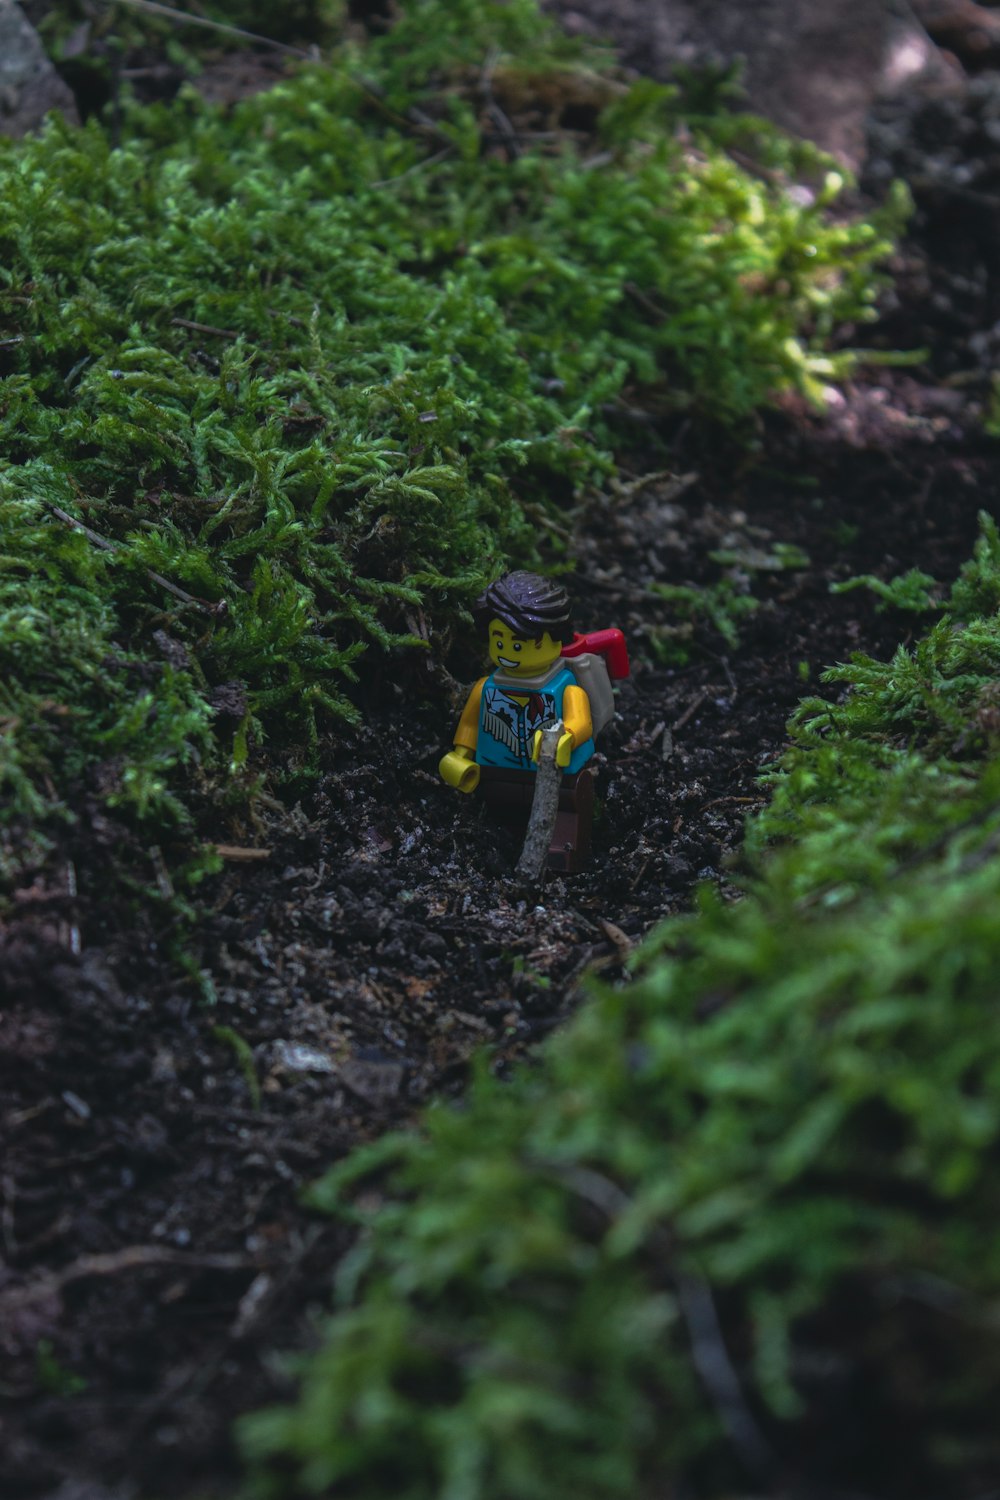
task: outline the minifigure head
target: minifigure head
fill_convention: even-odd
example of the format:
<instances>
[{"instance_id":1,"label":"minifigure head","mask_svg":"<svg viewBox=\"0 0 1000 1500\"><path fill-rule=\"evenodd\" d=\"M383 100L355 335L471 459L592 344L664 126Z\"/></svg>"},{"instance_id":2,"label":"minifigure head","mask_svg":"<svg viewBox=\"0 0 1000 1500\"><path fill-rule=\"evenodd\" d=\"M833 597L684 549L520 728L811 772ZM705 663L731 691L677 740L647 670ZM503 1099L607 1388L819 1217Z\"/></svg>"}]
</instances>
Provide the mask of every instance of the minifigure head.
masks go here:
<instances>
[{"instance_id":1,"label":"minifigure head","mask_svg":"<svg viewBox=\"0 0 1000 1500\"><path fill-rule=\"evenodd\" d=\"M516 571L502 577L489 586L476 604L476 616L488 629L490 657L493 663L512 675L533 676L543 672L559 658L562 646L573 639L573 631L569 621L569 601L565 590L556 584L530 572Z\"/></svg>"}]
</instances>

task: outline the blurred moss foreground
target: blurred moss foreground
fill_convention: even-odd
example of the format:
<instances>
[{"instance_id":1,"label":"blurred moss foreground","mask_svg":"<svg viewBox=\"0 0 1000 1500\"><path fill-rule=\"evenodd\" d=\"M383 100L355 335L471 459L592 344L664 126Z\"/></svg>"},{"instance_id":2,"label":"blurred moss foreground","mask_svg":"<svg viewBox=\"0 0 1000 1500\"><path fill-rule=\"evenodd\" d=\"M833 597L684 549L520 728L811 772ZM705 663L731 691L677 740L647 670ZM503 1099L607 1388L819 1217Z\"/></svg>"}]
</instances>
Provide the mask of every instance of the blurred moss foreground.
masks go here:
<instances>
[{"instance_id":1,"label":"blurred moss foreground","mask_svg":"<svg viewBox=\"0 0 1000 1500\"><path fill-rule=\"evenodd\" d=\"M731 906L706 895L697 915L669 923L640 955L632 985L599 993L512 1086L483 1073L462 1109L440 1106L426 1116L423 1132L383 1142L343 1164L315 1189L316 1205L362 1224L357 1249L339 1275L340 1308L303 1370L298 1403L245 1419L241 1430L257 1496L325 1494L379 1500L628 1500L649 1495L850 1494L917 1499L987 1493L999 1474L1000 1126L1000 763L1000 537L990 522L941 619L917 646L885 664L861 658L829 675L853 688L843 705L807 700L792 721L794 744L774 776L773 803L749 829L747 897Z\"/></svg>"},{"instance_id":2,"label":"blurred moss foreground","mask_svg":"<svg viewBox=\"0 0 1000 1500\"><path fill-rule=\"evenodd\" d=\"M783 385L811 389L838 369L823 353L831 329L870 311L873 265L887 245L872 223L828 222L834 177L812 196L785 189L803 155L757 123L704 116L680 130L675 96L650 83L628 88L552 34L531 2L411 1L393 32L359 55L347 49L224 114L183 93L171 106L127 112L119 147L96 120L79 132L53 123L39 139L0 147L0 770L5 826L0 877L11 883L82 809L161 840L176 877L203 813L248 794L263 751L308 764L323 720L349 719L360 653L412 641L406 618L419 606L439 640L491 569L538 560L539 523L612 470L623 391L654 393L659 408L734 426ZM742 172L722 148L750 134L766 180Z\"/></svg>"}]
</instances>

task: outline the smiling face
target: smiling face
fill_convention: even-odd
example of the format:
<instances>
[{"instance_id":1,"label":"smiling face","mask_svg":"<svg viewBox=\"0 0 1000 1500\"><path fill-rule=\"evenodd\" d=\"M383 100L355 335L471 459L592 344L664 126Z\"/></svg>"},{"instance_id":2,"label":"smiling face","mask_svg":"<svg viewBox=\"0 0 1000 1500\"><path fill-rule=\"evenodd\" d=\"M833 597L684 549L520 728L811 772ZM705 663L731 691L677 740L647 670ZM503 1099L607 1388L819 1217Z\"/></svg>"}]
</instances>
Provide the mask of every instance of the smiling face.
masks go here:
<instances>
[{"instance_id":1,"label":"smiling face","mask_svg":"<svg viewBox=\"0 0 1000 1500\"><path fill-rule=\"evenodd\" d=\"M561 654L561 643L553 640L547 631L536 639L518 636L498 618L493 618L489 625L489 649L491 661L507 673L526 677L538 675L555 662Z\"/></svg>"}]
</instances>

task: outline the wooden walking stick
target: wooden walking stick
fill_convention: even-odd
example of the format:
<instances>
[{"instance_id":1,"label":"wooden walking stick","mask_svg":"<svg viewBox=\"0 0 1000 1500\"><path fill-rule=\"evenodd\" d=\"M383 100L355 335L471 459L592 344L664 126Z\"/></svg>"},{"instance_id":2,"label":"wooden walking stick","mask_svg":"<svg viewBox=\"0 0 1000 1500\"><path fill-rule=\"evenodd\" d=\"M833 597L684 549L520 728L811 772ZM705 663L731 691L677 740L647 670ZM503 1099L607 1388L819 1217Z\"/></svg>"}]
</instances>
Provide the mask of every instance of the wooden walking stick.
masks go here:
<instances>
[{"instance_id":1,"label":"wooden walking stick","mask_svg":"<svg viewBox=\"0 0 1000 1500\"><path fill-rule=\"evenodd\" d=\"M559 740L565 732L564 722L560 719L541 729L541 735L533 800L523 848L515 872L517 877L526 884L534 886L540 884L546 866L557 814L562 773L556 762L556 756Z\"/></svg>"}]
</instances>

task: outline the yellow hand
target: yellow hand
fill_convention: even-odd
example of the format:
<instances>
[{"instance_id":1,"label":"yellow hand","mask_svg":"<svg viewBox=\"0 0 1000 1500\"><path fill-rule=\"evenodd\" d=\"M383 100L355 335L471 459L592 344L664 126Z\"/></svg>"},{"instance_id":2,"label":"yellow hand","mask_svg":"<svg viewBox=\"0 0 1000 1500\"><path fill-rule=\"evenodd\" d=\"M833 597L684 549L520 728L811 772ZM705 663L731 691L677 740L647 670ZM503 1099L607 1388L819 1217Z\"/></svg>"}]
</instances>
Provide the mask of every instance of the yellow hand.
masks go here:
<instances>
[{"instance_id":1,"label":"yellow hand","mask_svg":"<svg viewBox=\"0 0 1000 1500\"><path fill-rule=\"evenodd\" d=\"M480 769L469 750L464 747L456 747L442 758L439 764L439 773L448 785L462 792L469 793L474 791L480 781Z\"/></svg>"},{"instance_id":2,"label":"yellow hand","mask_svg":"<svg viewBox=\"0 0 1000 1500\"><path fill-rule=\"evenodd\" d=\"M570 731L566 731L560 738L557 745L556 758L557 767L564 769L568 766L575 746L574 734ZM536 730L534 736L532 747L532 758L536 763L539 757L542 731Z\"/></svg>"}]
</instances>

